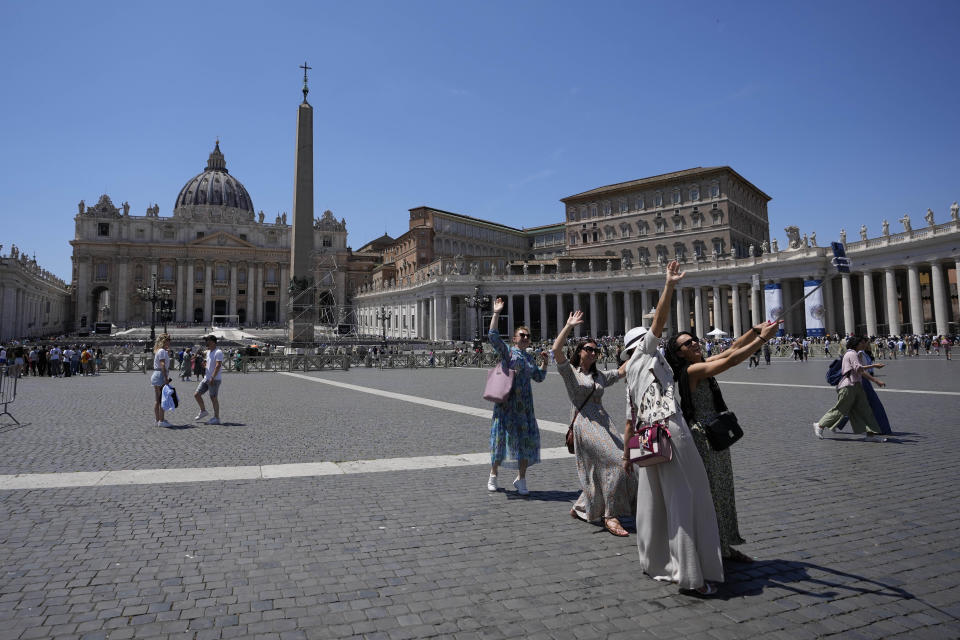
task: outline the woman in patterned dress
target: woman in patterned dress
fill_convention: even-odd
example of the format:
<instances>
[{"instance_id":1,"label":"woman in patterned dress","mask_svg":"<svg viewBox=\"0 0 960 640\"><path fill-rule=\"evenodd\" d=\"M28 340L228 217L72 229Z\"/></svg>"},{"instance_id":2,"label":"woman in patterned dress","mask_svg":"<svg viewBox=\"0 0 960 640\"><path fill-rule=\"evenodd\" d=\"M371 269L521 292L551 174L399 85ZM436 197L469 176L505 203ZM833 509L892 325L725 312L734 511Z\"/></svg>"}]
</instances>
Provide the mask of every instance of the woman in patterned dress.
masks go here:
<instances>
[{"instance_id":1,"label":"woman in patterned dress","mask_svg":"<svg viewBox=\"0 0 960 640\"><path fill-rule=\"evenodd\" d=\"M568 395L575 408L583 407L577 414L573 424L573 430L578 474L582 491L570 515L591 523L603 519L604 526L612 535L628 536L618 517L635 512L636 478L626 472L621 463L623 444L620 434L612 427L610 417L602 405L603 390L625 376L626 363L617 370L598 372L596 364L599 349L596 341L591 338L581 339L569 361L565 356L563 348L572 329L583 322L583 312L578 310L571 314L552 347L559 372L564 381Z\"/></svg>"},{"instance_id":2,"label":"woman in patterned dress","mask_svg":"<svg viewBox=\"0 0 960 640\"><path fill-rule=\"evenodd\" d=\"M503 298L497 298L494 304L488 336L491 344L500 356L503 364L516 372L511 390L505 402L494 405L490 438L491 456L491 469L487 487L489 491L497 491L497 475L500 464L506 459L517 461L518 475L513 484L520 495L528 495L525 478L527 467L540 461L540 435L534 412L534 406L530 381L542 382L546 376L546 361L543 368L537 366L533 355L525 351L530 345L530 329L525 326L516 327L512 347L504 343L497 330L499 316L505 305Z\"/></svg>"},{"instance_id":3,"label":"woman in patterned dress","mask_svg":"<svg viewBox=\"0 0 960 640\"><path fill-rule=\"evenodd\" d=\"M745 360L774 336L778 329L778 324L762 323L735 340L731 347L723 352L704 359L700 350L698 339L688 332L680 332L669 339L665 353L678 383L683 414L689 425L706 470L716 513L720 537L722 558L736 562L753 562L752 558L732 547L744 543L738 528L732 465L729 449L715 452L710 445L703 426L719 414L714 404L714 389L720 393L714 377Z\"/></svg>"}]
</instances>

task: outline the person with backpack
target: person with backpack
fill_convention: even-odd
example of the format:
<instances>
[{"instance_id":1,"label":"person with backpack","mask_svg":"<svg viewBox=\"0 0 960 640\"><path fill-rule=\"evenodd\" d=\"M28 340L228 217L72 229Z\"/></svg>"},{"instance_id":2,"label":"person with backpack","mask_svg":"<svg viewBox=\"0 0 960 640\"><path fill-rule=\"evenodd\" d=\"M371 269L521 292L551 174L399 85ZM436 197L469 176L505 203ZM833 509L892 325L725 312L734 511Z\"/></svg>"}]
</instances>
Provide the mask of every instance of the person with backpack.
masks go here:
<instances>
[{"instance_id":1,"label":"person with backpack","mask_svg":"<svg viewBox=\"0 0 960 640\"><path fill-rule=\"evenodd\" d=\"M837 361L832 362L827 372L828 382L836 381L838 399L834 406L824 414L820 420L813 423L814 435L819 439L823 439L824 430L834 431L844 417L848 416L854 432L858 434L866 433L862 441L871 442L884 442L888 440L883 436L860 381L865 378L877 386L883 387L887 385L870 374L868 369L884 367L882 363L865 365L859 360L858 352L869 340L863 336L855 335L847 339L846 351L838 366Z\"/></svg>"}]
</instances>

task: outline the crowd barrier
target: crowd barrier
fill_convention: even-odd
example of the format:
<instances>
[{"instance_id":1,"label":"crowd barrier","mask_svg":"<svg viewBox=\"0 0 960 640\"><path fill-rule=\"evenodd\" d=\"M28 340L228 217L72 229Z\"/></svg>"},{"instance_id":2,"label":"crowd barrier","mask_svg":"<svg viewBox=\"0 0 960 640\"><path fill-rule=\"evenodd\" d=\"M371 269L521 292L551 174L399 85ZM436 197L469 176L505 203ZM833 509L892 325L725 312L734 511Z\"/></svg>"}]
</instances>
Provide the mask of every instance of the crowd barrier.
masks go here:
<instances>
[{"instance_id":1,"label":"crowd barrier","mask_svg":"<svg viewBox=\"0 0 960 640\"><path fill-rule=\"evenodd\" d=\"M16 396L17 384L19 376L15 367L14 375L8 375L8 367L3 365L0 369L0 404L4 409L0 412L0 416L8 416L15 424L20 425L19 421L9 412L8 406L15 401Z\"/></svg>"}]
</instances>

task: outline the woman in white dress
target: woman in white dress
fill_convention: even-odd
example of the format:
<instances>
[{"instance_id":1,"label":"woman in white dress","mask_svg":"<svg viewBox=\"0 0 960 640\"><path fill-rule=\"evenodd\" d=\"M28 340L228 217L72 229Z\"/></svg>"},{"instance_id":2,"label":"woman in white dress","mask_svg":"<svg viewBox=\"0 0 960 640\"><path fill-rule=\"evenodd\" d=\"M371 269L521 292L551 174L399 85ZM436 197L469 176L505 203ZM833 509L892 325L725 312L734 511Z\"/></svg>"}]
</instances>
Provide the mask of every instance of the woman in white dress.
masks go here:
<instances>
[{"instance_id":1,"label":"woman in white dress","mask_svg":"<svg viewBox=\"0 0 960 640\"><path fill-rule=\"evenodd\" d=\"M623 357L629 359L627 367L627 417L624 436L624 469L638 474L636 522L639 557L643 571L655 579L677 583L682 593L703 597L717 593L717 585L724 580L717 522L708 480L701 458L679 407L679 396L670 366L658 349L659 338L669 315L670 302L674 286L683 276L677 261L668 264L664 287L649 331L639 326L630 330L625 337ZM637 467L629 461L628 443L636 427L662 423L670 433L673 456L671 461L645 467Z\"/></svg>"},{"instance_id":2,"label":"woman in white dress","mask_svg":"<svg viewBox=\"0 0 960 640\"><path fill-rule=\"evenodd\" d=\"M154 372L151 377L151 383L154 389L155 401L154 410L156 421L156 426L161 427L170 427L172 425L164 419L164 411L161 406L162 392L162 388L169 381L170 353L169 355L170 341L170 336L167 334L162 334L155 340L154 351L155 355L154 360Z\"/></svg>"}]
</instances>

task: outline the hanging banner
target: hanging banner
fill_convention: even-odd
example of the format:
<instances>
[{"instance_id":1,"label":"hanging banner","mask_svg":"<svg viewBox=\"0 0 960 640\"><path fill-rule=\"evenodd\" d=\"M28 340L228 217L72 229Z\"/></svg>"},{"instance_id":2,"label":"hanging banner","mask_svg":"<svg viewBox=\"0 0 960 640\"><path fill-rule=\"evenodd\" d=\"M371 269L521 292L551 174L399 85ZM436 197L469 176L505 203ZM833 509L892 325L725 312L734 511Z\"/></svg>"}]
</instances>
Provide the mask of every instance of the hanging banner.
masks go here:
<instances>
[{"instance_id":1,"label":"hanging banner","mask_svg":"<svg viewBox=\"0 0 960 640\"><path fill-rule=\"evenodd\" d=\"M766 313L766 321L771 322L776 321L783 311L782 289L780 284L773 283L771 284L766 284L764 290L764 294ZM781 325L777 335L783 335L784 331Z\"/></svg>"},{"instance_id":2,"label":"hanging banner","mask_svg":"<svg viewBox=\"0 0 960 640\"><path fill-rule=\"evenodd\" d=\"M823 291L821 287L822 281L818 280L804 280L804 288L805 302L805 313L806 335L810 337L822 337L826 335L825 328L825 308L823 302Z\"/></svg>"}]
</instances>

